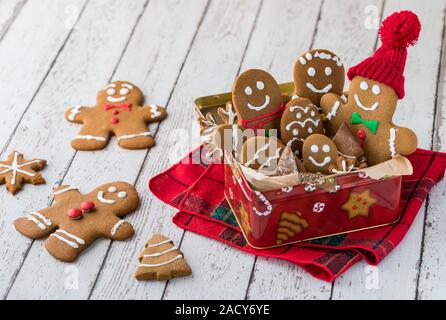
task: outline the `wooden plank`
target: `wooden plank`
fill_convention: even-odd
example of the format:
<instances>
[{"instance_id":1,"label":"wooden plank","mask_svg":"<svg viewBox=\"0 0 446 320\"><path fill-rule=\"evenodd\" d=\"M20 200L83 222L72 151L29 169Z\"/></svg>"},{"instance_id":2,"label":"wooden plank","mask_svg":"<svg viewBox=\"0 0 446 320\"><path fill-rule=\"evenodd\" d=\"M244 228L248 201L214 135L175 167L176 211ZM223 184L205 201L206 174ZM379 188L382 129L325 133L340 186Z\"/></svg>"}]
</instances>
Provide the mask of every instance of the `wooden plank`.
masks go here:
<instances>
[{"instance_id":1,"label":"wooden plank","mask_svg":"<svg viewBox=\"0 0 446 320\"><path fill-rule=\"evenodd\" d=\"M423 2L407 1L392 1L385 2L384 18L398 10L413 10L420 18L422 25L422 32L418 44L408 51L408 58L405 71L406 83L406 97L400 102L394 119L396 123L412 128L418 135L420 147L430 149L433 130L433 123L437 78L441 48L445 1L431 2L428 7ZM333 294L333 299L415 299L419 267L425 207L423 205L414 223L403 241L379 267L379 285L377 289L366 285L366 281L370 280L364 264L358 266L350 271L335 283Z\"/></svg>"},{"instance_id":2,"label":"wooden plank","mask_svg":"<svg viewBox=\"0 0 446 320\"><path fill-rule=\"evenodd\" d=\"M84 269L82 264L65 265L56 261L44 250L42 241L37 241L30 247L30 241L18 233L11 224L13 220L19 216L47 206L52 201L51 192L53 186L61 182L75 152L68 144L80 128L63 120L63 116L68 104L94 103L97 91L109 80L125 49L134 27L146 4L146 0L124 1L93 0L89 2L77 26L45 82L26 113L8 148L9 150L17 146L31 154L48 160L48 168L43 172L47 181L46 185L26 188L15 198L2 193L0 201L3 203L2 216L8 223L3 225L1 240L2 269L8 280L2 283L2 295L7 294L8 287L16 278L8 298L39 298L88 297L90 283L86 282L88 269ZM82 161L86 164L81 170L85 184L78 180L72 181L81 187L85 193L96 184L103 182L102 172L115 173L112 167L96 171L95 153L84 153ZM73 289L73 284L68 282L71 275L70 270L79 276L79 284L77 289ZM88 251L83 257L85 263L91 259L97 259L93 251ZM65 287L64 295L57 290ZM98 176L97 171L101 173L97 180L90 178ZM102 18L98 20L98 11ZM22 262L24 266L19 273ZM61 28L57 25L52 28Z\"/></svg>"},{"instance_id":3,"label":"wooden plank","mask_svg":"<svg viewBox=\"0 0 446 320\"><path fill-rule=\"evenodd\" d=\"M286 46L283 50L288 57L289 63L283 63L287 68L285 81L290 81L293 64L298 55L312 45L312 48L328 48L340 56L344 62L345 66L349 66L354 61L358 61L357 53L361 47L361 54L372 53L376 36L376 29L365 30L362 17L366 6L376 6L377 12L381 10L381 0L367 1L324 1L318 23L304 19L304 23L310 26L316 26L316 32L314 36L305 26L295 26L294 28L309 36L299 46L289 42L290 48L296 48L295 54L290 54L290 50ZM286 262L282 262L275 259L258 258L255 264L252 280L247 295L248 299L266 299L274 297L274 299L329 299L331 292L331 285L315 279L301 269ZM303 11L307 15L309 5L305 5L301 8L296 7L296 11ZM310 5L317 8L317 2ZM348 16L354 19L339 18ZM296 35L301 34L296 31Z\"/></svg>"},{"instance_id":4,"label":"wooden plank","mask_svg":"<svg viewBox=\"0 0 446 320\"><path fill-rule=\"evenodd\" d=\"M147 190L148 179L169 166L179 156L184 156L188 148L196 147L199 143L190 133L190 125L195 122L193 106L194 97L211 93L208 88L216 88L217 92L228 89L237 70L259 5L259 1L217 1L211 2L176 85L168 106L169 118L160 125L156 140L159 147L152 149L149 153L137 184L139 191ZM133 241L113 243L94 292L91 298L120 298L124 296L133 299L161 299L166 283L140 282L133 280L133 274L137 265L137 258L145 242L153 234L159 232L168 236L180 245L183 232L170 222L174 210L157 200L152 195L142 191L143 197L141 206L137 213L129 218L136 227L139 236ZM189 298L193 297L195 283L213 268L212 274L221 275L215 267L207 264L208 270L202 272L200 266L203 260L196 256L197 248L182 248L195 274L190 278L176 279L172 282L187 282ZM228 259L233 256L222 248L222 259ZM121 259L128 252L132 253L125 259ZM198 133L198 130L194 130L191 134ZM231 275L236 278L236 273ZM227 284L235 282L231 280Z\"/></svg>"},{"instance_id":5,"label":"wooden plank","mask_svg":"<svg viewBox=\"0 0 446 320\"><path fill-rule=\"evenodd\" d=\"M0 2L0 42L4 36L7 32L17 16L20 12L23 6L26 2L26 0L5 0Z\"/></svg>"},{"instance_id":6,"label":"wooden plank","mask_svg":"<svg viewBox=\"0 0 446 320\"><path fill-rule=\"evenodd\" d=\"M433 188L429 197L427 204L426 220L424 226L424 237L422 245L422 253L419 279L416 298L425 300L428 299L446 299L446 280L445 276L446 268L446 258L444 252L446 240L446 235L444 231L446 227L446 219L444 219L444 209L446 206L446 178ZM437 151L446 152L446 120L444 108L446 100L446 45L445 32L443 29L443 43L440 70L438 82L435 121L434 125L435 127L432 148Z\"/></svg>"},{"instance_id":7,"label":"wooden plank","mask_svg":"<svg viewBox=\"0 0 446 320\"><path fill-rule=\"evenodd\" d=\"M72 25L64 26L67 19L65 12L68 4L77 8L81 13L85 0L71 0L66 3L61 1L40 0L31 1L25 5L16 19L9 27L0 44L0 93L3 98L2 107L3 114L0 120L0 151L4 148L26 109L45 78L49 69L59 54L71 30ZM11 6L9 11L14 10Z\"/></svg>"}]
</instances>

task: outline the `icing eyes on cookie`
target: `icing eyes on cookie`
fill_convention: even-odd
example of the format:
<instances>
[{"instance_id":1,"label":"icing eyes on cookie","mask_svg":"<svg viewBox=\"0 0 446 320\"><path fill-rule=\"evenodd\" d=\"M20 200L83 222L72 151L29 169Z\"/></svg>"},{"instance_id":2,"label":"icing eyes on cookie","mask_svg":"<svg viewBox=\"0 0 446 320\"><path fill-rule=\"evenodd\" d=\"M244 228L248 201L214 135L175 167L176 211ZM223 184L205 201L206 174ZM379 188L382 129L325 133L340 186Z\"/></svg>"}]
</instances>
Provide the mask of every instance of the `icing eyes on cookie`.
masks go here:
<instances>
[{"instance_id":1,"label":"icing eyes on cookie","mask_svg":"<svg viewBox=\"0 0 446 320\"><path fill-rule=\"evenodd\" d=\"M372 90L373 94L378 95L379 95L381 91L380 86L375 84L374 86L373 84Z\"/></svg>"},{"instance_id":2,"label":"icing eyes on cookie","mask_svg":"<svg viewBox=\"0 0 446 320\"><path fill-rule=\"evenodd\" d=\"M127 193L123 191L122 191L117 194L118 198L122 199L126 197L127 195Z\"/></svg>"},{"instance_id":3,"label":"icing eyes on cookie","mask_svg":"<svg viewBox=\"0 0 446 320\"><path fill-rule=\"evenodd\" d=\"M113 193L117 191L117 188L115 186L111 186L108 188L108 192L109 192Z\"/></svg>"},{"instance_id":4,"label":"icing eyes on cookie","mask_svg":"<svg viewBox=\"0 0 446 320\"><path fill-rule=\"evenodd\" d=\"M325 153L329 153L330 151L330 146L326 144L324 145L323 145L322 149Z\"/></svg>"},{"instance_id":5,"label":"icing eyes on cookie","mask_svg":"<svg viewBox=\"0 0 446 320\"><path fill-rule=\"evenodd\" d=\"M114 88L110 88L106 90L106 92L108 95L112 95L116 94L116 90Z\"/></svg>"},{"instance_id":6,"label":"icing eyes on cookie","mask_svg":"<svg viewBox=\"0 0 446 320\"><path fill-rule=\"evenodd\" d=\"M245 88L245 94L249 96L252 95L252 88L248 86Z\"/></svg>"},{"instance_id":7,"label":"icing eyes on cookie","mask_svg":"<svg viewBox=\"0 0 446 320\"><path fill-rule=\"evenodd\" d=\"M316 115L315 111L311 111L310 115L312 116L310 117L315 117Z\"/></svg>"},{"instance_id":8,"label":"icing eyes on cookie","mask_svg":"<svg viewBox=\"0 0 446 320\"><path fill-rule=\"evenodd\" d=\"M261 81L257 81L256 86L258 90L263 90L264 88L264 83Z\"/></svg>"},{"instance_id":9,"label":"icing eyes on cookie","mask_svg":"<svg viewBox=\"0 0 446 320\"><path fill-rule=\"evenodd\" d=\"M316 72L315 68L311 67L309 68L308 68L307 72L309 76L313 77L315 76Z\"/></svg>"},{"instance_id":10,"label":"icing eyes on cookie","mask_svg":"<svg viewBox=\"0 0 446 320\"><path fill-rule=\"evenodd\" d=\"M307 52L305 56L307 60L312 60L312 58L313 58L311 53L309 52Z\"/></svg>"},{"instance_id":11,"label":"icing eyes on cookie","mask_svg":"<svg viewBox=\"0 0 446 320\"><path fill-rule=\"evenodd\" d=\"M299 131L296 127L295 130L294 128L292 132L294 136L298 136L299 135Z\"/></svg>"},{"instance_id":12,"label":"icing eyes on cookie","mask_svg":"<svg viewBox=\"0 0 446 320\"><path fill-rule=\"evenodd\" d=\"M121 88L120 90L120 94L123 95L128 95L130 92L131 91L127 88Z\"/></svg>"},{"instance_id":13,"label":"icing eyes on cookie","mask_svg":"<svg viewBox=\"0 0 446 320\"><path fill-rule=\"evenodd\" d=\"M311 145L310 150L312 151L310 152L317 153L319 152L319 147L316 145Z\"/></svg>"},{"instance_id":14,"label":"icing eyes on cookie","mask_svg":"<svg viewBox=\"0 0 446 320\"><path fill-rule=\"evenodd\" d=\"M330 76L332 73L332 69L330 67L326 67L325 70L325 74L326 76Z\"/></svg>"},{"instance_id":15,"label":"icing eyes on cookie","mask_svg":"<svg viewBox=\"0 0 446 320\"><path fill-rule=\"evenodd\" d=\"M368 85L366 81L362 81L360 84L360 89L364 91L368 90Z\"/></svg>"},{"instance_id":16,"label":"icing eyes on cookie","mask_svg":"<svg viewBox=\"0 0 446 320\"><path fill-rule=\"evenodd\" d=\"M310 134L313 133L313 130L310 126L307 130L309 134L310 132Z\"/></svg>"},{"instance_id":17,"label":"icing eyes on cookie","mask_svg":"<svg viewBox=\"0 0 446 320\"><path fill-rule=\"evenodd\" d=\"M299 111L296 115L296 118L299 119L303 116L302 115Z\"/></svg>"}]
</instances>

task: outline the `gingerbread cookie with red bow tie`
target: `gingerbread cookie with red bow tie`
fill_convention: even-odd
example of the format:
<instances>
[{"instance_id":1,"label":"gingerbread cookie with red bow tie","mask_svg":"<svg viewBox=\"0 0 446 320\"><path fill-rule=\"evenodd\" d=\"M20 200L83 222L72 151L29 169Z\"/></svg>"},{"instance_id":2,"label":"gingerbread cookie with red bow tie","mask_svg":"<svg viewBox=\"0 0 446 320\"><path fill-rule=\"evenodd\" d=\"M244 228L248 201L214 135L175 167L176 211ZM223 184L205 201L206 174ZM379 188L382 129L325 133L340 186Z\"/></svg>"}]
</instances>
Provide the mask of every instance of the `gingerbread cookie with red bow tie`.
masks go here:
<instances>
[{"instance_id":1,"label":"gingerbread cookie with red bow tie","mask_svg":"<svg viewBox=\"0 0 446 320\"><path fill-rule=\"evenodd\" d=\"M164 108L153 104L142 106L143 100L143 95L139 88L129 82L117 81L107 85L98 93L95 107L86 107L82 106L70 107L64 115L67 121L84 125L79 133L71 143L72 147L77 150L84 150L88 151L104 149L112 135L117 137L118 145L123 148L130 149L144 149L152 147L155 143L151 133L148 129L147 124L153 122L158 122L164 119L167 115Z\"/></svg>"},{"instance_id":2,"label":"gingerbread cookie with red bow tie","mask_svg":"<svg viewBox=\"0 0 446 320\"><path fill-rule=\"evenodd\" d=\"M27 216L15 220L15 228L24 235L32 239L40 239L48 236L45 242L45 246L49 253L61 261L70 262L75 260L77 256L97 239L103 237L115 240L124 240L129 238L135 233L132 225L121 218L137 209L140 201L135 187L125 182L113 182L99 187L87 194L81 194L77 188L65 185L55 189L53 194L55 201L52 206L31 213Z\"/></svg>"}]
</instances>

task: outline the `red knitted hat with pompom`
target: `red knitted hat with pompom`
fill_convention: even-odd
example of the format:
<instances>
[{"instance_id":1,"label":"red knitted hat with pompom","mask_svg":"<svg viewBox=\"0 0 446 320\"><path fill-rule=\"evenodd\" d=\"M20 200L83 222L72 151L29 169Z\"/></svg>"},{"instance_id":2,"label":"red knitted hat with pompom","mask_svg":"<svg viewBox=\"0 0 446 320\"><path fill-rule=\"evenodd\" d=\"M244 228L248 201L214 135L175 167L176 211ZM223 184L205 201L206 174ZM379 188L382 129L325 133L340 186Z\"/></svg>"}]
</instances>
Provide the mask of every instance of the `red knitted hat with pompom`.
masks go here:
<instances>
[{"instance_id":1,"label":"red knitted hat with pompom","mask_svg":"<svg viewBox=\"0 0 446 320\"><path fill-rule=\"evenodd\" d=\"M400 99L405 96L404 85L405 78L403 74L407 57L407 48L417 42L421 28L420 22L416 14L410 11L402 11L394 13L383 21L379 34L383 45L375 52L373 56L366 59L357 65L349 69L347 74L350 81L356 76L360 76L383 83L393 88Z\"/></svg>"}]
</instances>

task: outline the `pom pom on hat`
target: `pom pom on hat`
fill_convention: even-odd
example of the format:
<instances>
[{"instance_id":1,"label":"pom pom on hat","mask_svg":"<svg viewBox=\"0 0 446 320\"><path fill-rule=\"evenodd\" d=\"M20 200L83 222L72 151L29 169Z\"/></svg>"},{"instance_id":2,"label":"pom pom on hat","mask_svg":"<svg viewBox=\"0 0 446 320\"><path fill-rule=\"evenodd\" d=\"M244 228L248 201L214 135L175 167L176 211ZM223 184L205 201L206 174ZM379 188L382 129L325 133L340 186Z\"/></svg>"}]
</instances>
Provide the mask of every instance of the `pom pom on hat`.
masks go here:
<instances>
[{"instance_id":1,"label":"pom pom on hat","mask_svg":"<svg viewBox=\"0 0 446 320\"><path fill-rule=\"evenodd\" d=\"M383 45L375 52L373 56L366 59L355 66L349 69L347 75L350 80L357 76L361 76L387 85L393 88L400 99L404 98L404 70L407 57L407 47L415 44L418 40L421 29L421 25L417 15L410 11L402 11L394 13L385 19L380 27L379 34Z\"/></svg>"}]
</instances>

